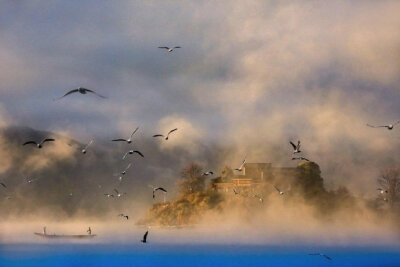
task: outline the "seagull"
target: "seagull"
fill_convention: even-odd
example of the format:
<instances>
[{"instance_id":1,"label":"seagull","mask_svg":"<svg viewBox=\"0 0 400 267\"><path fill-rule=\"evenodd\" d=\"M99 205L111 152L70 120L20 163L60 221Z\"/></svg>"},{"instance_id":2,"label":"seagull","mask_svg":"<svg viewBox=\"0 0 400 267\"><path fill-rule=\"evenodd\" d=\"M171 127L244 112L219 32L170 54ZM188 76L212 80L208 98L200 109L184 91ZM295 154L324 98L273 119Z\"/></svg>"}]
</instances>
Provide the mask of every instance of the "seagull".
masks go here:
<instances>
[{"instance_id":1,"label":"seagull","mask_svg":"<svg viewBox=\"0 0 400 267\"><path fill-rule=\"evenodd\" d=\"M172 48L170 48L165 46L163 47L157 47L161 49L165 49L169 52L172 52L174 49L181 48L180 46L176 46Z\"/></svg>"},{"instance_id":2,"label":"seagull","mask_svg":"<svg viewBox=\"0 0 400 267\"><path fill-rule=\"evenodd\" d=\"M201 175L205 176L212 175L215 173L212 171L206 171L208 172L205 172Z\"/></svg>"},{"instance_id":3,"label":"seagull","mask_svg":"<svg viewBox=\"0 0 400 267\"><path fill-rule=\"evenodd\" d=\"M302 156L298 157L292 157L292 160L299 160L308 161L309 163L310 160L304 157L300 157Z\"/></svg>"},{"instance_id":4,"label":"seagull","mask_svg":"<svg viewBox=\"0 0 400 267\"><path fill-rule=\"evenodd\" d=\"M121 193L116 189L113 190L116 192L116 197L119 197L117 198L121 197L127 193L123 192L125 193Z\"/></svg>"},{"instance_id":5,"label":"seagull","mask_svg":"<svg viewBox=\"0 0 400 267\"><path fill-rule=\"evenodd\" d=\"M382 188L377 188L377 190L378 190L380 194L388 193L388 190L380 189Z\"/></svg>"},{"instance_id":6,"label":"seagull","mask_svg":"<svg viewBox=\"0 0 400 267\"><path fill-rule=\"evenodd\" d=\"M131 155L134 153L136 153L142 157L144 158L144 156L140 151L136 150L129 150L129 151L125 153L122 159L124 160L127 156L128 154Z\"/></svg>"},{"instance_id":7,"label":"seagull","mask_svg":"<svg viewBox=\"0 0 400 267\"><path fill-rule=\"evenodd\" d=\"M6 188L8 187L4 184L6 183L0 182L0 185L4 187L5 188Z\"/></svg>"},{"instance_id":8,"label":"seagull","mask_svg":"<svg viewBox=\"0 0 400 267\"><path fill-rule=\"evenodd\" d=\"M128 219L129 221L129 216L122 213L117 216L121 217L125 217L127 221Z\"/></svg>"},{"instance_id":9,"label":"seagull","mask_svg":"<svg viewBox=\"0 0 400 267\"><path fill-rule=\"evenodd\" d=\"M261 203L263 203L263 196L257 195L253 195L254 198L258 198Z\"/></svg>"},{"instance_id":10,"label":"seagull","mask_svg":"<svg viewBox=\"0 0 400 267\"><path fill-rule=\"evenodd\" d=\"M133 164L129 163L127 167L120 173L118 174L113 174L116 176L120 175L119 176L119 181L122 181L123 176L127 173L127 171L131 166Z\"/></svg>"},{"instance_id":11,"label":"seagull","mask_svg":"<svg viewBox=\"0 0 400 267\"><path fill-rule=\"evenodd\" d=\"M241 172L243 167L246 162L246 158L245 158L239 168L237 168L234 170Z\"/></svg>"},{"instance_id":12,"label":"seagull","mask_svg":"<svg viewBox=\"0 0 400 267\"><path fill-rule=\"evenodd\" d=\"M31 178L33 179L28 179L27 182L30 183L31 183L39 179L40 178Z\"/></svg>"},{"instance_id":13,"label":"seagull","mask_svg":"<svg viewBox=\"0 0 400 267\"><path fill-rule=\"evenodd\" d=\"M395 126L400 123L400 121L398 121L392 124L385 125L379 126L375 126L368 124L367 125L368 127L377 128L387 128L388 130L392 130L394 127Z\"/></svg>"},{"instance_id":14,"label":"seagull","mask_svg":"<svg viewBox=\"0 0 400 267\"><path fill-rule=\"evenodd\" d=\"M280 189L275 186L273 187L278 191L281 196L282 194L283 196L284 192L280 190Z\"/></svg>"},{"instance_id":15,"label":"seagull","mask_svg":"<svg viewBox=\"0 0 400 267\"><path fill-rule=\"evenodd\" d=\"M177 128L170 130L167 135L166 134L165 140L168 140L169 139L169 135L173 132L177 131L179 129ZM157 135L153 135L153 137L164 137L164 135L160 134L155 134Z\"/></svg>"},{"instance_id":16,"label":"seagull","mask_svg":"<svg viewBox=\"0 0 400 267\"><path fill-rule=\"evenodd\" d=\"M301 153L300 148L300 141L299 139L297 145L295 145L291 140L290 143L292 146L294 150L293 154Z\"/></svg>"},{"instance_id":17,"label":"seagull","mask_svg":"<svg viewBox=\"0 0 400 267\"><path fill-rule=\"evenodd\" d=\"M112 194L107 194L109 193L105 194L104 194L107 198L111 198L110 197L114 198L114 195Z\"/></svg>"},{"instance_id":18,"label":"seagull","mask_svg":"<svg viewBox=\"0 0 400 267\"><path fill-rule=\"evenodd\" d=\"M58 98L53 100L54 101L59 100L69 95L74 93L78 93L78 92L82 94L92 93L102 98L106 98L106 97L99 94L92 90L86 88L80 87L79 88L71 90L64 95Z\"/></svg>"},{"instance_id":19,"label":"seagull","mask_svg":"<svg viewBox=\"0 0 400 267\"><path fill-rule=\"evenodd\" d=\"M333 259L325 254L319 253L312 253L308 255L317 256L321 256L328 260L332 260Z\"/></svg>"},{"instance_id":20,"label":"seagull","mask_svg":"<svg viewBox=\"0 0 400 267\"><path fill-rule=\"evenodd\" d=\"M161 187L155 187L157 188L153 188L153 200L155 197L155 192L159 190L165 192L163 193L167 193L167 190Z\"/></svg>"},{"instance_id":21,"label":"seagull","mask_svg":"<svg viewBox=\"0 0 400 267\"><path fill-rule=\"evenodd\" d=\"M88 147L92 144L94 140L90 140L90 142L83 148L81 152L84 154L86 154L87 150Z\"/></svg>"},{"instance_id":22,"label":"seagull","mask_svg":"<svg viewBox=\"0 0 400 267\"><path fill-rule=\"evenodd\" d=\"M41 146L43 146L45 142L52 142L56 140L52 138L47 138L43 139L40 143L38 143L35 141L28 141L23 144L23 146L30 144L33 144L37 146L38 149L39 147L39 149L43 147Z\"/></svg>"},{"instance_id":23,"label":"seagull","mask_svg":"<svg viewBox=\"0 0 400 267\"><path fill-rule=\"evenodd\" d=\"M147 230L143 237L144 238L140 241L143 243L147 243L148 230Z\"/></svg>"},{"instance_id":24,"label":"seagull","mask_svg":"<svg viewBox=\"0 0 400 267\"><path fill-rule=\"evenodd\" d=\"M127 144L131 144L133 135L134 135L139 128L138 126L132 133L128 139L124 139L120 138L121 139L115 139L111 141L123 141L129 143Z\"/></svg>"}]
</instances>

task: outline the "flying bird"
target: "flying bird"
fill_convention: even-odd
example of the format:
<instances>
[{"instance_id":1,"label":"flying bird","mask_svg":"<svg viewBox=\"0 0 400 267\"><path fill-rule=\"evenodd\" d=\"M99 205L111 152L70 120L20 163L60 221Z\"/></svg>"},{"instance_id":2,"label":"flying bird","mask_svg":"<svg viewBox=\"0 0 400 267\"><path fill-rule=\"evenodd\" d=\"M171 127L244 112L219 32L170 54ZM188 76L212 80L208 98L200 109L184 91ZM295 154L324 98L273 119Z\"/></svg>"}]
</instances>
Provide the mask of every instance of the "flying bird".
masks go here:
<instances>
[{"instance_id":1,"label":"flying bird","mask_svg":"<svg viewBox=\"0 0 400 267\"><path fill-rule=\"evenodd\" d=\"M144 238L140 241L143 243L147 243L147 239L148 233L150 231L147 230L143 237Z\"/></svg>"},{"instance_id":2,"label":"flying bird","mask_svg":"<svg viewBox=\"0 0 400 267\"><path fill-rule=\"evenodd\" d=\"M302 156L298 157L292 157L292 160L299 160L308 161L309 163L310 160L304 157L300 157Z\"/></svg>"},{"instance_id":3,"label":"flying bird","mask_svg":"<svg viewBox=\"0 0 400 267\"><path fill-rule=\"evenodd\" d=\"M130 163L128 165L122 172L115 174L115 176L118 176L119 174L119 178L118 178L121 183L123 177L127 172L129 168L130 168L132 164Z\"/></svg>"},{"instance_id":4,"label":"flying bird","mask_svg":"<svg viewBox=\"0 0 400 267\"><path fill-rule=\"evenodd\" d=\"M86 154L87 150L88 147L92 144L94 140L90 140L90 142L83 148L81 152L84 154Z\"/></svg>"},{"instance_id":5,"label":"flying bird","mask_svg":"<svg viewBox=\"0 0 400 267\"><path fill-rule=\"evenodd\" d=\"M167 193L167 190L161 187L153 187L153 200L155 197L155 192L159 190L165 192L163 193Z\"/></svg>"},{"instance_id":6,"label":"flying bird","mask_svg":"<svg viewBox=\"0 0 400 267\"><path fill-rule=\"evenodd\" d=\"M71 90L64 95L56 99L54 99L54 101L59 100L71 94L75 93L79 93L84 94L91 93L97 95L97 96L102 98L106 98L106 97L100 94L99 94L92 90L86 88L80 87L79 88Z\"/></svg>"},{"instance_id":7,"label":"flying bird","mask_svg":"<svg viewBox=\"0 0 400 267\"><path fill-rule=\"evenodd\" d=\"M29 179L28 177L27 182L30 183L31 183L39 179L40 178L35 178Z\"/></svg>"},{"instance_id":8,"label":"flying bird","mask_svg":"<svg viewBox=\"0 0 400 267\"><path fill-rule=\"evenodd\" d=\"M308 255L317 256L321 256L328 260L332 260L332 258L325 254L319 253L312 253Z\"/></svg>"},{"instance_id":9,"label":"flying bird","mask_svg":"<svg viewBox=\"0 0 400 267\"><path fill-rule=\"evenodd\" d=\"M131 155L135 153L139 155L144 158L144 156L140 151L136 150L129 150L129 151L125 153L122 159L124 160L127 156L128 154Z\"/></svg>"},{"instance_id":10,"label":"flying bird","mask_svg":"<svg viewBox=\"0 0 400 267\"><path fill-rule=\"evenodd\" d=\"M166 136L162 135L163 134L157 134L152 136L155 137L163 137L164 139L164 136L166 141L167 140L169 139L169 135L174 132L178 130L178 128L177 128L170 130Z\"/></svg>"},{"instance_id":11,"label":"flying bird","mask_svg":"<svg viewBox=\"0 0 400 267\"><path fill-rule=\"evenodd\" d=\"M56 140L52 138L45 138L47 139L43 139L41 142L37 143L36 141L28 141L23 144L23 146L30 144L33 144L37 146L37 148L40 148L38 149L43 148L41 147L45 144L44 143L48 142L52 142Z\"/></svg>"},{"instance_id":12,"label":"flying bird","mask_svg":"<svg viewBox=\"0 0 400 267\"><path fill-rule=\"evenodd\" d=\"M165 49L169 52L172 52L174 49L181 48L180 46L176 46L171 48L166 46L162 46L164 47L157 47L161 49Z\"/></svg>"},{"instance_id":13,"label":"flying bird","mask_svg":"<svg viewBox=\"0 0 400 267\"><path fill-rule=\"evenodd\" d=\"M119 197L117 198L121 197L127 193L123 192L125 193L121 193L116 189L113 190L116 192L116 197Z\"/></svg>"},{"instance_id":14,"label":"flying bird","mask_svg":"<svg viewBox=\"0 0 400 267\"><path fill-rule=\"evenodd\" d=\"M119 141L128 142L126 143L131 144L133 135L134 135L139 128L138 126L132 133L128 139L124 139L120 138L121 139L115 139L111 141Z\"/></svg>"},{"instance_id":15,"label":"flying bird","mask_svg":"<svg viewBox=\"0 0 400 267\"><path fill-rule=\"evenodd\" d=\"M246 162L246 157L242 162L242 163L239 168L235 168L235 170L241 172L243 167Z\"/></svg>"},{"instance_id":16,"label":"flying bird","mask_svg":"<svg viewBox=\"0 0 400 267\"><path fill-rule=\"evenodd\" d=\"M262 204L263 202L263 196L257 195L253 195L253 197L258 199Z\"/></svg>"},{"instance_id":17,"label":"flying bird","mask_svg":"<svg viewBox=\"0 0 400 267\"><path fill-rule=\"evenodd\" d=\"M104 195L108 198L112 198L110 197L114 198L114 195L112 194L107 194L109 193L105 194Z\"/></svg>"},{"instance_id":18,"label":"flying bird","mask_svg":"<svg viewBox=\"0 0 400 267\"><path fill-rule=\"evenodd\" d=\"M201 175L205 176L212 175L215 173L212 171L206 171L208 172L205 172Z\"/></svg>"},{"instance_id":19,"label":"flying bird","mask_svg":"<svg viewBox=\"0 0 400 267\"><path fill-rule=\"evenodd\" d=\"M380 194L388 193L388 190L380 189L382 188L377 188L377 190L378 190Z\"/></svg>"},{"instance_id":20,"label":"flying bird","mask_svg":"<svg viewBox=\"0 0 400 267\"><path fill-rule=\"evenodd\" d=\"M122 213L117 216L126 218L126 220L129 220L129 216Z\"/></svg>"},{"instance_id":21,"label":"flying bird","mask_svg":"<svg viewBox=\"0 0 400 267\"><path fill-rule=\"evenodd\" d=\"M292 145L294 152L293 150L293 154L301 153L300 148L300 141L299 139L297 145L295 145L291 140L290 143Z\"/></svg>"},{"instance_id":22,"label":"flying bird","mask_svg":"<svg viewBox=\"0 0 400 267\"><path fill-rule=\"evenodd\" d=\"M274 188L278 191L280 195L283 195L285 193L278 188L279 187L274 186Z\"/></svg>"},{"instance_id":23,"label":"flying bird","mask_svg":"<svg viewBox=\"0 0 400 267\"><path fill-rule=\"evenodd\" d=\"M368 127L377 128L387 128L388 130L392 130L394 127L395 126L400 123L400 121L398 121L392 124L384 125L380 126L376 126L368 124L367 125Z\"/></svg>"}]
</instances>

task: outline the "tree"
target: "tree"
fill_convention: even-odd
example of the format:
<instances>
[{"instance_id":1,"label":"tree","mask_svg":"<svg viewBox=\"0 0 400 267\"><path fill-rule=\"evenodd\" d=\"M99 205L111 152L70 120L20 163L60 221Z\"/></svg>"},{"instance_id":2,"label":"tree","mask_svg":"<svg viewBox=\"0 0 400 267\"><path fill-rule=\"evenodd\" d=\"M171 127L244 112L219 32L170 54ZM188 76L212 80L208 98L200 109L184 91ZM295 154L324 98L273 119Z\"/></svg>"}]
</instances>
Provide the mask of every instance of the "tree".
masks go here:
<instances>
[{"instance_id":1,"label":"tree","mask_svg":"<svg viewBox=\"0 0 400 267\"><path fill-rule=\"evenodd\" d=\"M178 183L179 183L180 193L184 195L196 192L200 192L204 191L205 185L205 178L202 174L202 169L199 165L195 163L191 163L181 171L181 177Z\"/></svg>"},{"instance_id":2,"label":"tree","mask_svg":"<svg viewBox=\"0 0 400 267\"><path fill-rule=\"evenodd\" d=\"M388 202L391 208L393 208L396 202L397 203L400 199L400 169L398 168L391 168L381 171L381 172L380 176L377 181L381 188L384 192L383 195L383 199Z\"/></svg>"},{"instance_id":3,"label":"tree","mask_svg":"<svg viewBox=\"0 0 400 267\"><path fill-rule=\"evenodd\" d=\"M226 181L232 178L234 174L233 170L228 166L225 166L221 173L221 179L222 181Z\"/></svg>"}]
</instances>

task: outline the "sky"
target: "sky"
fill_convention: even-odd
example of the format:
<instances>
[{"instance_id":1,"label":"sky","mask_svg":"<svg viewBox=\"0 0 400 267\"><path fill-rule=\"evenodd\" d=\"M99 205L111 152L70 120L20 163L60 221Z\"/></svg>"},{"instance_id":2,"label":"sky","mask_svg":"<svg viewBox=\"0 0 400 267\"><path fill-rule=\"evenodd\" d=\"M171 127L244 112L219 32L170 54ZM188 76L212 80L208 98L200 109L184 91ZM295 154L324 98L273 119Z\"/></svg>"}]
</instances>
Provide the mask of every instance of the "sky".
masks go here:
<instances>
[{"instance_id":1,"label":"sky","mask_svg":"<svg viewBox=\"0 0 400 267\"><path fill-rule=\"evenodd\" d=\"M20 1L4 0L0 6L0 126L18 125L62 133L83 142L93 138L107 140L112 137L127 137L139 125L138 138L150 137L177 127L176 138L169 143L159 143L160 149L173 152L174 147L185 149L194 159L203 146L223 145L233 148L234 152L216 160L222 165L238 165L246 155L248 162L271 162L277 166L296 166L291 160L290 140L302 140L304 156L318 163L329 187L345 185L358 194L375 193L376 177L381 169L398 165L398 152L400 148L399 128L392 131L368 128L365 124L387 124L400 119L400 3L396 1L198 1L191 2L175 1ZM91 95L72 95L59 101L52 101L69 90L80 86L93 89L109 98L104 100ZM156 47L182 45L171 54Z\"/></svg>"}]
</instances>

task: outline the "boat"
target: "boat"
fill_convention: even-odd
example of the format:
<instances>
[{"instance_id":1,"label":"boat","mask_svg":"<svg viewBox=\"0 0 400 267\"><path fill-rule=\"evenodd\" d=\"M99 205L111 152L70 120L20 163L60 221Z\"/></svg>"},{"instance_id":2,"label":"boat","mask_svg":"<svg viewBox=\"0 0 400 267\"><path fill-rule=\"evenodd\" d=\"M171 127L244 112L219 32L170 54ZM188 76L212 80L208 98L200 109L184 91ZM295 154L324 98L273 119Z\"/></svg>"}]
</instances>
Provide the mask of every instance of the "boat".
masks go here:
<instances>
[{"instance_id":1,"label":"boat","mask_svg":"<svg viewBox=\"0 0 400 267\"><path fill-rule=\"evenodd\" d=\"M67 239L71 239L69 238L76 239L88 239L96 237L97 235L91 233L91 231L90 226L88 230L87 229L88 234L74 235L56 234L47 234L46 229L46 227L43 228L43 233L34 232L34 235L39 236L45 238L51 238L58 239L56 238Z\"/></svg>"}]
</instances>

